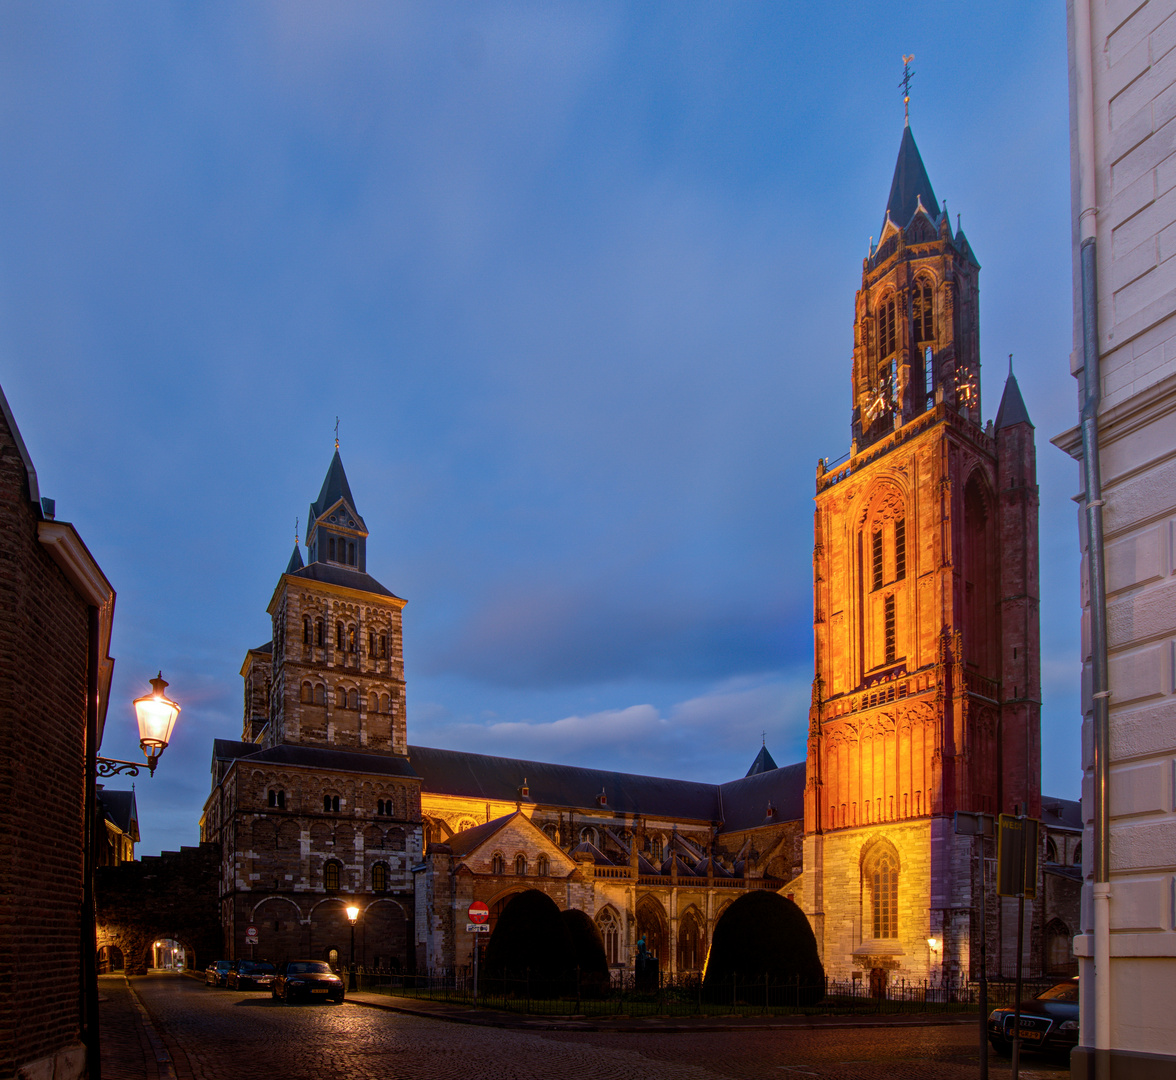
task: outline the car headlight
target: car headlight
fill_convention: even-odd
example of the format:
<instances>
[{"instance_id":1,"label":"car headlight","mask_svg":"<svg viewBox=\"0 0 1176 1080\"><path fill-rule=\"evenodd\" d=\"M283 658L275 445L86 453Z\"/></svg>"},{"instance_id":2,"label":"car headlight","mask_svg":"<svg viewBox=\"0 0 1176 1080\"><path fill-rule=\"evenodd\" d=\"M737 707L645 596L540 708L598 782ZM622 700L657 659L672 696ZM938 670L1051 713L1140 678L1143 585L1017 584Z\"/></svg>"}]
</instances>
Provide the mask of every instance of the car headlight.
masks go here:
<instances>
[{"instance_id":1,"label":"car headlight","mask_svg":"<svg viewBox=\"0 0 1176 1080\"><path fill-rule=\"evenodd\" d=\"M1009 1015L1010 1015L1008 1010L1001 1008L993 1010L989 1017L989 1020L999 1022Z\"/></svg>"},{"instance_id":2,"label":"car headlight","mask_svg":"<svg viewBox=\"0 0 1176 1080\"><path fill-rule=\"evenodd\" d=\"M1061 1031L1078 1031L1080 1027L1079 1021L1075 1020L1068 1020L1060 1024L1058 1030Z\"/></svg>"},{"instance_id":3,"label":"car headlight","mask_svg":"<svg viewBox=\"0 0 1176 1080\"><path fill-rule=\"evenodd\" d=\"M291 987L301 987L305 985L304 980L298 979L287 979L287 985Z\"/></svg>"}]
</instances>

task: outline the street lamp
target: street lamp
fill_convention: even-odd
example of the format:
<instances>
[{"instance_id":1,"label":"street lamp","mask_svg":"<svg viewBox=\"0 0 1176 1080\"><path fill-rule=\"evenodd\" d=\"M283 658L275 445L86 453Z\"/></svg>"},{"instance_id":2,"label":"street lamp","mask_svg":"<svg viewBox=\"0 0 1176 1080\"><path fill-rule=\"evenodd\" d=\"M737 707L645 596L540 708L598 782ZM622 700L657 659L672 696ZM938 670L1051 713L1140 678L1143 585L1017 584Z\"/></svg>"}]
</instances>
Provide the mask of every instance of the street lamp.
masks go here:
<instances>
[{"instance_id":1,"label":"street lamp","mask_svg":"<svg viewBox=\"0 0 1176 1080\"><path fill-rule=\"evenodd\" d=\"M97 754L98 736L98 692L96 667L89 676L86 738L85 807L84 811L83 922L86 947L83 954L83 973L87 989L85 1006L88 1073L90 1080L101 1080L101 1064L99 1047L96 924L94 881L97 858L97 824L96 797L97 779L124 773L136 777L143 764L101 757ZM159 757L168 744L181 707L164 694L168 684L160 674L151 680L152 692L134 700L142 750L152 776Z\"/></svg>"},{"instance_id":2,"label":"street lamp","mask_svg":"<svg viewBox=\"0 0 1176 1080\"><path fill-rule=\"evenodd\" d=\"M356 975L354 959L355 945L355 928L359 912L359 907L350 904L345 910L350 923L351 933L350 956L350 967L347 992L353 992L357 990Z\"/></svg>"}]
</instances>

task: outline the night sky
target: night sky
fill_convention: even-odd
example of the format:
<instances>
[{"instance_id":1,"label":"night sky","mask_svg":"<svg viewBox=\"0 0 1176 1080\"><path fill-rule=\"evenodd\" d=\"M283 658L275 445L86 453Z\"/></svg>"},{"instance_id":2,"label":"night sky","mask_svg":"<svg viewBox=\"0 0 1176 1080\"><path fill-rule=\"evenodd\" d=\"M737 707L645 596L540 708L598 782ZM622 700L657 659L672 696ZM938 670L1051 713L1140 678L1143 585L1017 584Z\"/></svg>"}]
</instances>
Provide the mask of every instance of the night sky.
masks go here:
<instances>
[{"instance_id":1,"label":"night sky","mask_svg":"<svg viewBox=\"0 0 1176 1080\"><path fill-rule=\"evenodd\" d=\"M1015 2L870 4L306 4L6 4L0 7L0 380L59 519L73 522L116 589L115 676L103 754L139 757L131 703L160 667L184 713L154 778L137 781L143 855L197 842L214 737L241 737L243 655L271 637L265 609L331 459L336 415L350 485L369 528L368 571L408 602L404 617L409 742L711 781L741 777L765 739L780 765L802 758L812 672L811 519L816 459L848 452L854 293L871 236L878 237L902 129L902 53L915 54L910 122L936 192L957 215L980 261L984 417L995 416L1010 354L1036 430L1041 503L1043 790L1079 796L1077 468L1047 440L1077 422L1076 387L1069 374L1072 325L1068 117L1064 5Z\"/></svg>"}]
</instances>

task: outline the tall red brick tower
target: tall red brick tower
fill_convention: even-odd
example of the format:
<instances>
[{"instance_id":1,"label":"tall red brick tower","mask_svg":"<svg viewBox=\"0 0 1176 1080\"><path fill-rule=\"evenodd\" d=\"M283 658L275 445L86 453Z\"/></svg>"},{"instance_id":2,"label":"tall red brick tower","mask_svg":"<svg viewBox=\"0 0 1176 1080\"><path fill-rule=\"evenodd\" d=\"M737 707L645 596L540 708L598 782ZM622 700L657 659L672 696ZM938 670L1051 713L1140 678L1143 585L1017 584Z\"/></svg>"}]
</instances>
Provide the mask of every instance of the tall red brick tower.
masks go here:
<instances>
[{"instance_id":1,"label":"tall red brick tower","mask_svg":"<svg viewBox=\"0 0 1176 1080\"><path fill-rule=\"evenodd\" d=\"M939 207L908 123L903 134L881 235L865 260L856 299L852 375L852 441L848 461L832 469L818 463L813 553L815 668L809 729L805 805L804 901L830 975L871 980L967 976L980 929L972 911L977 873L968 839L953 836L955 810L1010 811L1019 803L1036 816L1040 807L1037 495L1033 429L1011 370L995 425L981 421L977 261L966 238Z\"/></svg>"}]
</instances>

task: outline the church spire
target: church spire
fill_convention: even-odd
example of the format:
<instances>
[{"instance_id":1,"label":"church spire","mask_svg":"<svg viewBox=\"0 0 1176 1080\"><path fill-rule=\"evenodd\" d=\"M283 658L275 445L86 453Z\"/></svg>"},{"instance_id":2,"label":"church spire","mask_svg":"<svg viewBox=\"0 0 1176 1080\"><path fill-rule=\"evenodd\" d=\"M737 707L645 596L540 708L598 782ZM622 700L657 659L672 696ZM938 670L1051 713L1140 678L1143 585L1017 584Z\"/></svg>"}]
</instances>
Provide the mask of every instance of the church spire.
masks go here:
<instances>
[{"instance_id":1,"label":"church spire","mask_svg":"<svg viewBox=\"0 0 1176 1080\"><path fill-rule=\"evenodd\" d=\"M307 540L308 558L311 563L333 563L366 572L366 540L368 533L365 523L357 510L339 452L336 447L317 499L310 506Z\"/></svg>"},{"instance_id":2,"label":"church spire","mask_svg":"<svg viewBox=\"0 0 1176 1080\"><path fill-rule=\"evenodd\" d=\"M939 205L909 124L904 125L903 133L885 213L892 223L901 229L905 229L910 223L921 203L924 210L932 220L939 215Z\"/></svg>"}]
</instances>

